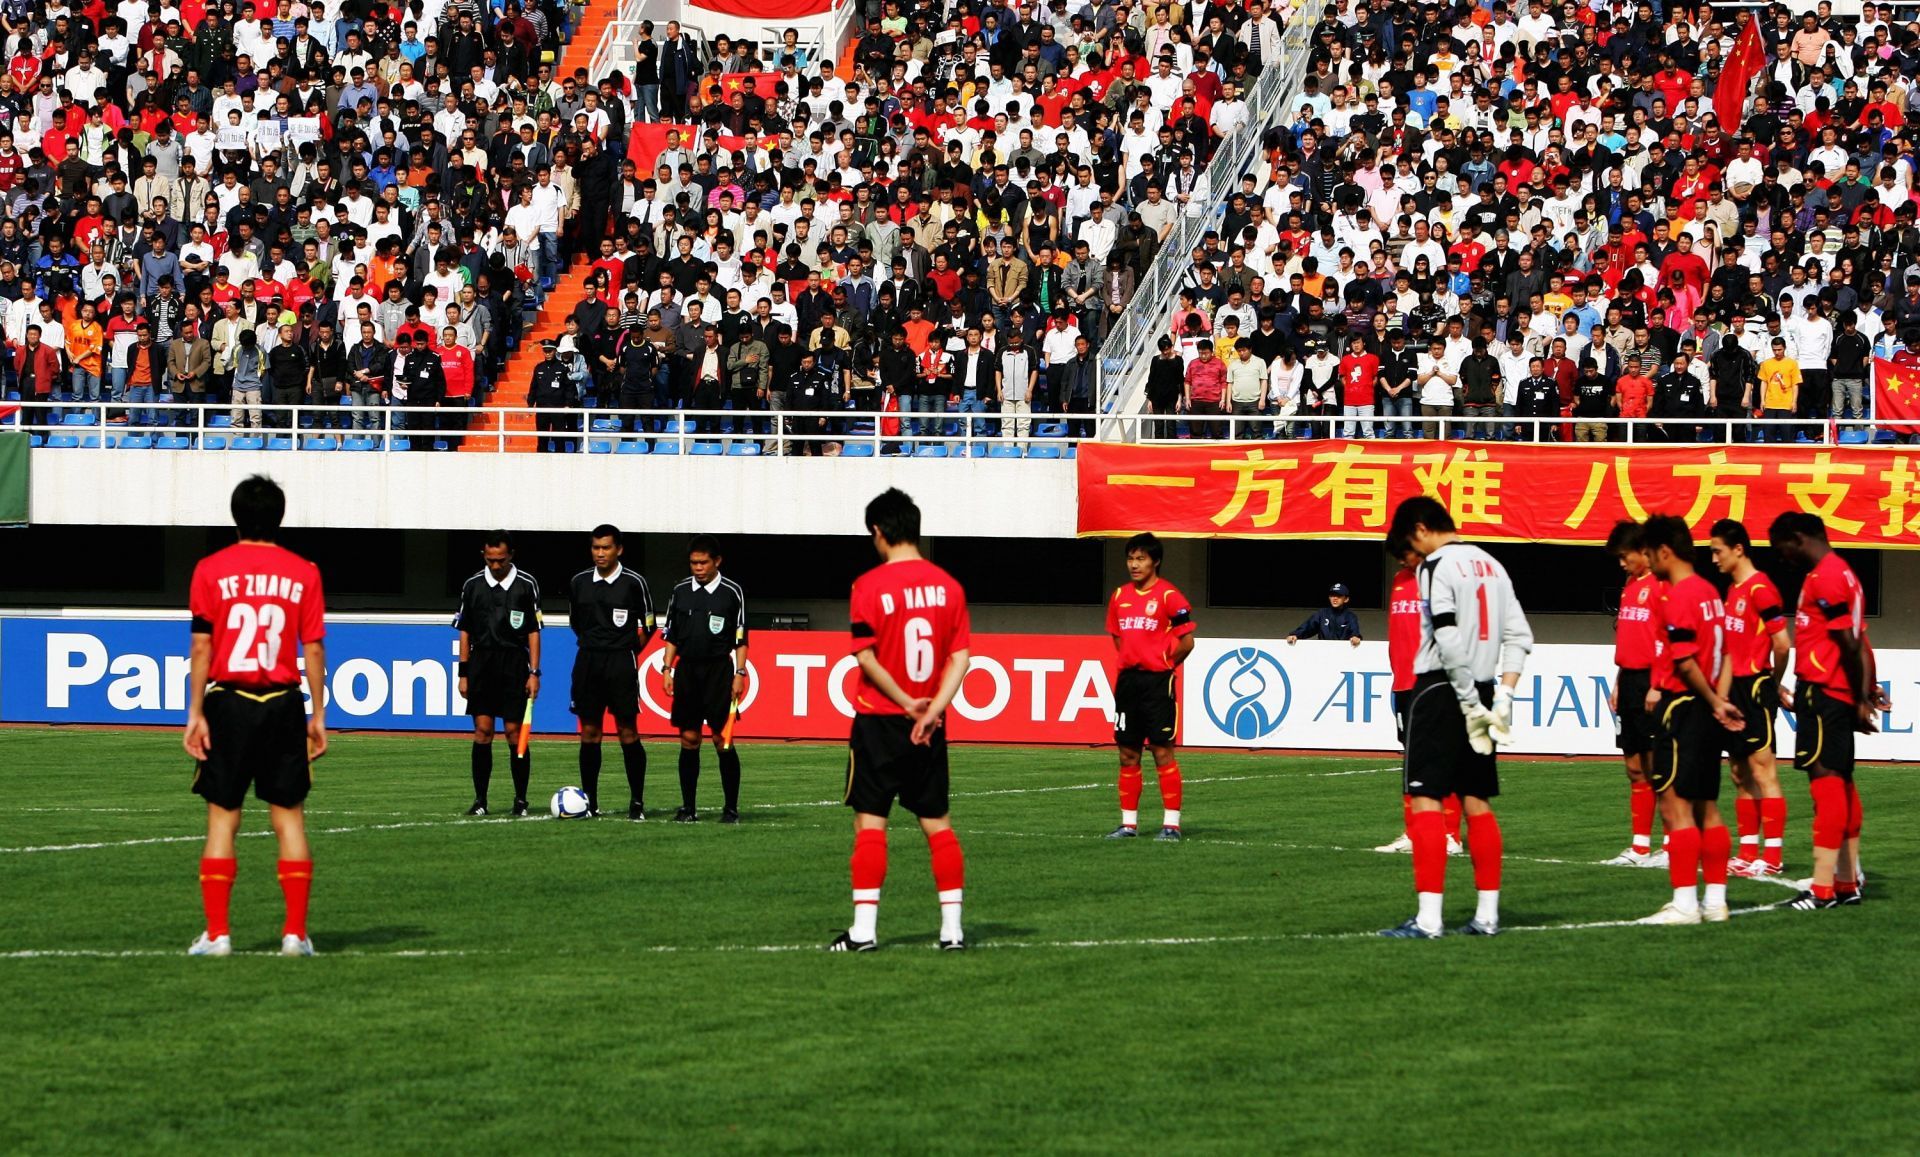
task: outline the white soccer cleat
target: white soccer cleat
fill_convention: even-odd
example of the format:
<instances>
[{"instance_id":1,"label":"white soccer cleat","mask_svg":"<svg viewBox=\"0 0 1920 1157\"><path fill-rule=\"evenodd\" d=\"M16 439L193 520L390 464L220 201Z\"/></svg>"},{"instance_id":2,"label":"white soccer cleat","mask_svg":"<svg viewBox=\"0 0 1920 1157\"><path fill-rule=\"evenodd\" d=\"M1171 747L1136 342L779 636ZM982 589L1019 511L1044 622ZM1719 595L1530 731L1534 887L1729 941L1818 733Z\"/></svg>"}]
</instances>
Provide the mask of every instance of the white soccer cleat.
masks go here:
<instances>
[{"instance_id":1,"label":"white soccer cleat","mask_svg":"<svg viewBox=\"0 0 1920 1157\"><path fill-rule=\"evenodd\" d=\"M1602 862L1604 866L1646 867L1650 866L1651 852L1640 852L1630 847L1616 856Z\"/></svg>"},{"instance_id":2,"label":"white soccer cleat","mask_svg":"<svg viewBox=\"0 0 1920 1157\"><path fill-rule=\"evenodd\" d=\"M1683 911L1671 902L1655 913L1636 922L1642 925L1664 926L1671 925L1696 925L1702 922L1702 916L1700 910Z\"/></svg>"},{"instance_id":3,"label":"white soccer cleat","mask_svg":"<svg viewBox=\"0 0 1920 1157\"><path fill-rule=\"evenodd\" d=\"M1736 856L1728 861L1728 870L1730 874L1744 876L1748 874L1755 861L1745 858Z\"/></svg>"},{"instance_id":4,"label":"white soccer cleat","mask_svg":"<svg viewBox=\"0 0 1920 1157\"><path fill-rule=\"evenodd\" d=\"M1409 854L1412 849L1412 841L1408 835L1403 833L1387 844L1378 846L1372 849L1378 853L1393 854Z\"/></svg>"},{"instance_id":5,"label":"white soccer cleat","mask_svg":"<svg viewBox=\"0 0 1920 1157\"><path fill-rule=\"evenodd\" d=\"M1763 860L1750 861L1745 870L1737 873L1746 878L1758 880L1781 877L1783 869L1778 865L1771 864ZM1733 871L1731 864L1728 870Z\"/></svg>"},{"instance_id":6,"label":"white soccer cleat","mask_svg":"<svg viewBox=\"0 0 1920 1157\"><path fill-rule=\"evenodd\" d=\"M316 954L311 939L286 933L281 941L280 954L284 956L312 956Z\"/></svg>"},{"instance_id":7,"label":"white soccer cleat","mask_svg":"<svg viewBox=\"0 0 1920 1157\"><path fill-rule=\"evenodd\" d=\"M189 947L188 956L217 956L222 957L231 955L232 950L230 936L226 934L216 938L211 938L203 931Z\"/></svg>"},{"instance_id":8,"label":"white soccer cleat","mask_svg":"<svg viewBox=\"0 0 1920 1157\"><path fill-rule=\"evenodd\" d=\"M1726 922L1730 920L1730 908L1724 904L1702 904L1700 911L1700 922Z\"/></svg>"},{"instance_id":9,"label":"white soccer cleat","mask_svg":"<svg viewBox=\"0 0 1920 1157\"><path fill-rule=\"evenodd\" d=\"M1664 847L1651 853L1642 866L1652 869L1666 869L1669 865L1669 857L1668 852Z\"/></svg>"},{"instance_id":10,"label":"white soccer cleat","mask_svg":"<svg viewBox=\"0 0 1920 1157\"><path fill-rule=\"evenodd\" d=\"M1446 851L1448 856L1460 856L1466 854L1466 849L1459 839L1450 832L1447 837Z\"/></svg>"}]
</instances>

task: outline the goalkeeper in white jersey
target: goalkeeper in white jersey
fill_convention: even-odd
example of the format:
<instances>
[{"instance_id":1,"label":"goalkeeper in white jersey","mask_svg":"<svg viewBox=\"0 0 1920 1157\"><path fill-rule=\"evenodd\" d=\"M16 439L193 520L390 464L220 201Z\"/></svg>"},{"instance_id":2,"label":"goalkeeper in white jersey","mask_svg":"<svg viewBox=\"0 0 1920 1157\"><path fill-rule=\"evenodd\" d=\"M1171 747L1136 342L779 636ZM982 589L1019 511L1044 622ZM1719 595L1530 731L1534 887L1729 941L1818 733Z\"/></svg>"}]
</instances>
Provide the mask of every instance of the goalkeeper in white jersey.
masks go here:
<instances>
[{"instance_id":1,"label":"goalkeeper in white jersey","mask_svg":"<svg viewBox=\"0 0 1920 1157\"><path fill-rule=\"evenodd\" d=\"M1395 511L1388 540L1406 543L1422 557L1417 572L1423 610L1421 643L1414 663L1415 681L1408 713L1402 790L1411 800L1410 836L1418 910L1415 917L1381 935L1393 938L1437 938L1445 932L1442 917L1448 851L1441 801L1456 793L1463 803L1478 900L1475 916L1458 931L1471 935L1497 935L1502 848L1500 827L1489 802L1499 794L1495 747L1511 741L1513 693L1533 644L1532 633L1505 568L1482 548L1460 541L1453 518L1436 498L1424 496L1404 500Z\"/></svg>"}]
</instances>

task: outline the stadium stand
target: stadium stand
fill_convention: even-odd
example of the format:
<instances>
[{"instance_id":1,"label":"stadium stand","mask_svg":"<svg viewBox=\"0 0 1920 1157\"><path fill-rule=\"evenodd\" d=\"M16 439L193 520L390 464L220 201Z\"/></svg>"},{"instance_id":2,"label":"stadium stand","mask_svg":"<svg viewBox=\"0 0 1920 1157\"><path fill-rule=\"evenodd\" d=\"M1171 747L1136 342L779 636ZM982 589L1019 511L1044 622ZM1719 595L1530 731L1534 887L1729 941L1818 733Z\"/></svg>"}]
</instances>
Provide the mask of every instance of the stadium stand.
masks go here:
<instances>
[{"instance_id":1,"label":"stadium stand","mask_svg":"<svg viewBox=\"0 0 1920 1157\"><path fill-rule=\"evenodd\" d=\"M768 453L870 451L990 457L975 438L1006 438L1030 457L1063 453L1045 439L1359 436L1695 442L1900 440L1920 414L1920 259L1911 128L1920 28L1871 3L1855 16L1644 3L1380 5L1345 0L1191 5L1060 0L1002 6L924 1L861 6L844 46L765 24L758 42L675 22L656 29L632 4L324 3L43 8L10 0L0 97L5 389L49 447L63 414L176 433L113 440L118 447L270 445L478 450L741 446ZM563 372L541 375L550 339ZM218 413L244 432L210 436Z\"/></svg>"}]
</instances>

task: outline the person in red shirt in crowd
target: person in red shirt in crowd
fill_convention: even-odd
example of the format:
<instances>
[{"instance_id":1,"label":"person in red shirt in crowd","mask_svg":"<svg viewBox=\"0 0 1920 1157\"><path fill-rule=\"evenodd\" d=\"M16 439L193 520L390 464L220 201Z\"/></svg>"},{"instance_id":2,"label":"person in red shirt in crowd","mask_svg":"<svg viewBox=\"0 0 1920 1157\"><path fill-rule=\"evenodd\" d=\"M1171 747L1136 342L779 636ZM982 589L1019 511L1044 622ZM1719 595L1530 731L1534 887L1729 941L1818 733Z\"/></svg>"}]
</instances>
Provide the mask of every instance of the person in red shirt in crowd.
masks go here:
<instances>
[{"instance_id":1,"label":"person in red shirt in crowd","mask_svg":"<svg viewBox=\"0 0 1920 1157\"><path fill-rule=\"evenodd\" d=\"M941 912L940 949L964 949L962 919L964 855L950 820L950 780L943 717L966 675L970 658L970 619L964 590L954 578L919 554L920 511L907 494L892 488L868 503L864 519L883 563L856 579L850 600L851 644L862 676L854 689L848 780L844 800L854 811L854 845L850 866L854 912L851 926L826 947L833 952L862 952L877 949L877 911L887 869L887 818L896 800L917 817L927 842Z\"/></svg>"},{"instance_id":2,"label":"person in red shirt in crowd","mask_svg":"<svg viewBox=\"0 0 1920 1157\"><path fill-rule=\"evenodd\" d=\"M1773 672L1782 706L1795 711L1795 766L1808 774L1813 806L1813 876L1809 886L1791 905L1798 910L1815 910L1862 903L1862 879L1859 863L1859 842L1863 817L1861 801L1854 779L1855 734L1873 734L1882 713L1892 709L1888 693L1880 682L1864 616L1864 593L1852 569L1829 545L1825 523L1817 514L1791 510L1778 516L1770 526L1770 542L1789 565L1806 570L1795 615L1793 671L1796 685L1791 692L1784 686L1785 662L1777 659Z\"/></svg>"},{"instance_id":3,"label":"person in red shirt in crowd","mask_svg":"<svg viewBox=\"0 0 1920 1157\"><path fill-rule=\"evenodd\" d=\"M1630 790L1630 847L1606 863L1621 866L1657 868L1667 866L1667 850L1653 851L1652 836L1657 803L1648 778L1655 727L1651 675L1656 649L1656 614L1665 586L1650 570L1640 523L1622 520L1610 532L1606 548L1627 575L1616 616L1614 659L1617 671L1608 703L1617 720L1617 745L1622 754Z\"/></svg>"},{"instance_id":4,"label":"person in red shirt in crowd","mask_svg":"<svg viewBox=\"0 0 1920 1157\"><path fill-rule=\"evenodd\" d=\"M1340 359L1338 371L1342 413L1346 420L1342 423L1340 437L1348 439L1359 437L1371 439L1376 435L1373 423L1375 388L1380 369L1379 357L1367 352L1365 341L1357 335L1349 339L1347 354Z\"/></svg>"},{"instance_id":5,"label":"person in red shirt in crowd","mask_svg":"<svg viewBox=\"0 0 1920 1157\"><path fill-rule=\"evenodd\" d=\"M445 394L441 404L440 429L446 432L446 440L451 450L458 450L464 440L458 432L467 430L470 416L469 411L476 382L476 365L474 351L460 343L457 328L447 325L441 332L440 355L445 384Z\"/></svg>"},{"instance_id":6,"label":"person in red shirt in crowd","mask_svg":"<svg viewBox=\"0 0 1920 1157\"><path fill-rule=\"evenodd\" d=\"M1724 518L1711 527L1710 547L1716 568L1730 580L1726 621L1729 657L1720 692L1741 712L1746 728L1729 748L1730 765L1737 790L1736 807L1738 845L1729 869L1733 874L1762 878L1781 874L1787 804L1777 779L1774 716L1780 705L1772 674L1775 665L1784 666L1791 646L1781 594L1771 578L1752 564L1750 535L1742 522Z\"/></svg>"},{"instance_id":7,"label":"person in red shirt in crowd","mask_svg":"<svg viewBox=\"0 0 1920 1157\"><path fill-rule=\"evenodd\" d=\"M1191 606L1182 593L1158 574L1165 550L1155 535L1145 532L1128 539L1125 556L1129 580L1116 589L1109 601L1107 628L1117 651L1114 738L1119 757L1120 825L1107 835L1109 839L1135 838L1138 833L1138 807L1143 788L1142 747L1152 750L1165 815L1158 839L1172 841L1181 839L1182 781L1175 750L1178 715L1175 672L1192 650L1194 625Z\"/></svg>"},{"instance_id":8,"label":"person in red shirt in crowd","mask_svg":"<svg viewBox=\"0 0 1920 1157\"><path fill-rule=\"evenodd\" d=\"M1225 364L1217 358L1211 341L1198 341L1197 356L1186 368L1184 378L1184 401L1186 411L1196 419L1190 422L1192 435L1197 438L1217 438L1221 436L1223 422L1198 420L1201 415L1217 415L1226 413ZM1190 318L1187 325L1189 337L1199 332L1196 323Z\"/></svg>"},{"instance_id":9,"label":"person in red shirt in crowd","mask_svg":"<svg viewBox=\"0 0 1920 1157\"><path fill-rule=\"evenodd\" d=\"M1703 296L1707 292L1710 273L1707 263L1701 256L1693 251L1692 235L1682 232L1679 237L1674 250L1667 255L1660 265L1659 284L1668 284L1676 271L1680 273L1687 285Z\"/></svg>"},{"instance_id":10,"label":"person in red shirt in crowd","mask_svg":"<svg viewBox=\"0 0 1920 1157\"><path fill-rule=\"evenodd\" d=\"M1392 682L1391 693L1397 741L1404 747L1406 740L1406 725L1415 682L1414 662L1423 638L1424 607L1419 590L1418 571L1421 556L1407 543L1397 538L1388 541L1386 553L1400 565L1390 583L1388 613L1388 658ZM1460 855L1464 849L1458 837L1462 814L1459 796L1451 793L1442 801L1443 821L1447 835L1447 854ZM1393 842L1374 848L1379 853L1410 854L1413 846L1410 831L1413 807L1411 795L1403 795L1403 831Z\"/></svg>"},{"instance_id":11,"label":"person in red shirt in crowd","mask_svg":"<svg viewBox=\"0 0 1920 1157\"><path fill-rule=\"evenodd\" d=\"M1653 382L1642 367L1642 361L1630 355L1624 359L1623 374L1616 380L1616 393L1618 413L1621 418L1640 419L1646 418L1653 393ZM1644 435L1641 427L1630 427L1630 441L1641 441ZM1644 360L1650 364L1654 359L1649 357Z\"/></svg>"},{"instance_id":12,"label":"person in red shirt in crowd","mask_svg":"<svg viewBox=\"0 0 1920 1157\"><path fill-rule=\"evenodd\" d=\"M229 907L236 870L235 843L249 786L266 805L279 846L278 876L287 904L280 951L283 955L310 956L315 952L305 926L313 865L304 827L304 802L312 785L310 765L327 751L324 598L320 573L314 564L276 544L285 509L285 495L271 479L256 475L237 485L230 502L240 541L200 561L190 581L191 643L189 661L189 700L183 746L197 764L192 790L207 802L207 836L198 868L207 927L188 949L195 956L230 955ZM309 717L299 689L303 673L313 708Z\"/></svg>"}]
</instances>

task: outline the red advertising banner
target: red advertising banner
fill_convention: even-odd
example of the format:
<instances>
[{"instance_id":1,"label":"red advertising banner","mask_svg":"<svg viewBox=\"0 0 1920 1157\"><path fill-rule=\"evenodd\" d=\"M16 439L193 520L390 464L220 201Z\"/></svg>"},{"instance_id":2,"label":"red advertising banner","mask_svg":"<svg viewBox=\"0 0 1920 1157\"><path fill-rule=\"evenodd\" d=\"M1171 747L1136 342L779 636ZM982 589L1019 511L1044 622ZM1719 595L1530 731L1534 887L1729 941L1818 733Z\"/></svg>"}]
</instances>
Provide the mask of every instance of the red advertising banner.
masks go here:
<instances>
[{"instance_id":1,"label":"red advertising banner","mask_svg":"<svg viewBox=\"0 0 1920 1157\"><path fill-rule=\"evenodd\" d=\"M971 742L1099 744L1111 741L1113 646L1105 636L973 635L971 668L946 719L950 735L954 740ZM857 665L844 632L766 632L749 636L749 686L734 731L735 739L794 739L845 740L852 715L850 694L858 679ZM671 701L665 694L660 668L661 646L656 643L643 658L641 732L650 735L668 735Z\"/></svg>"},{"instance_id":2,"label":"red advertising banner","mask_svg":"<svg viewBox=\"0 0 1920 1157\"><path fill-rule=\"evenodd\" d=\"M1778 512L1801 509L1822 516L1836 545L1920 549L1920 448L1732 445L1678 449L1605 444L1549 445L1435 441L1402 442L1319 440L1180 446L1081 444L1077 457L1080 536L1121 536L1145 530L1172 537L1363 539L1383 534L1398 500L1426 492L1445 502L1466 535L1482 540L1590 545L1603 543L1614 522L1665 512L1684 516L1702 543L1713 520L1739 518L1760 538Z\"/></svg>"}]
</instances>

